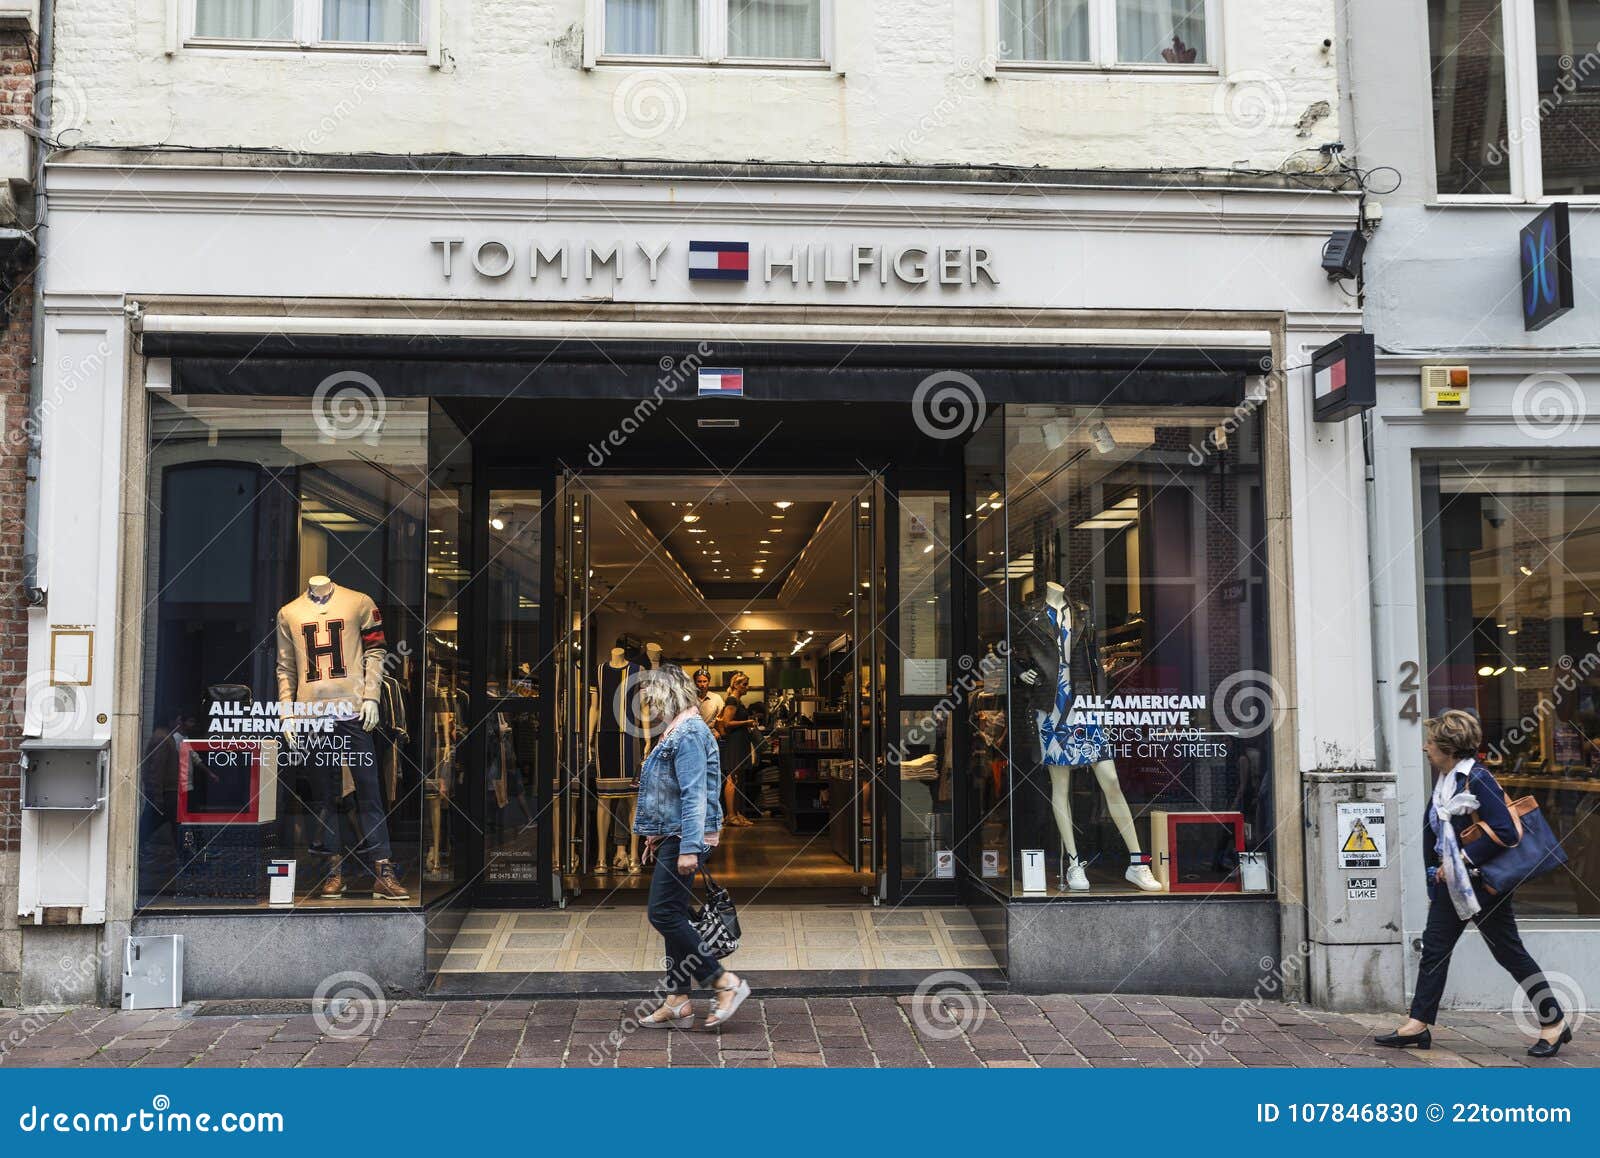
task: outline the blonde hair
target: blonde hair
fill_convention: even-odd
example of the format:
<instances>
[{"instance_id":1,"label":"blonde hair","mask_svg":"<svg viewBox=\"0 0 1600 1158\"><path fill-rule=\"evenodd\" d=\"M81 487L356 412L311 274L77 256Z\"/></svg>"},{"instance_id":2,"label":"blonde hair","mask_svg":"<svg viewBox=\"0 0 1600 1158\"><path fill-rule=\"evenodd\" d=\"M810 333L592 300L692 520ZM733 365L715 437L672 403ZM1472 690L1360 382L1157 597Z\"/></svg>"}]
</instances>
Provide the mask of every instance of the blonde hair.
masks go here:
<instances>
[{"instance_id":1,"label":"blonde hair","mask_svg":"<svg viewBox=\"0 0 1600 1158\"><path fill-rule=\"evenodd\" d=\"M1476 755L1482 743L1482 729L1478 720L1472 713L1454 708L1424 722L1427 738L1447 752L1459 758L1468 758Z\"/></svg>"}]
</instances>

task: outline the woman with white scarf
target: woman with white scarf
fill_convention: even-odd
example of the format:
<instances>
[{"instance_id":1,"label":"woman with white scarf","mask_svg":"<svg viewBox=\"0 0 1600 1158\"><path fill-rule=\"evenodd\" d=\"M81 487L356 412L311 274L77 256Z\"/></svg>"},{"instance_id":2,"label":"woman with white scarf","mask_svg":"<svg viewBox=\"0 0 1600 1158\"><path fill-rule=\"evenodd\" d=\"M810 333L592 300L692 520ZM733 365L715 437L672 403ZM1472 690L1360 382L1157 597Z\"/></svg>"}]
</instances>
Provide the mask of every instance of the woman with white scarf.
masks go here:
<instances>
[{"instance_id":1,"label":"woman with white scarf","mask_svg":"<svg viewBox=\"0 0 1600 1158\"><path fill-rule=\"evenodd\" d=\"M1453 949L1469 921L1475 922L1491 955L1526 992L1542 1026L1539 1040L1526 1051L1533 1058L1554 1058L1573 1035L1541 970L1525 949L1518 932L1510 893L1495 894L1483 886L1478 870L1505 847L1516 843L1520 835L1499 783L1476 756L1483 740L1478 718L1466 711L1452 710L1425 722L1425 754L1437 777L1425 817L1425 853L1430 901L1417 983L1409 1018L1396 1032L1374 1038L1378 1046L1431 1049L1431 1027L1437 1018ZM1464 847L1459 838L1478 819L1493 835L1477 836Z\"/></svg>"}]
</instances>

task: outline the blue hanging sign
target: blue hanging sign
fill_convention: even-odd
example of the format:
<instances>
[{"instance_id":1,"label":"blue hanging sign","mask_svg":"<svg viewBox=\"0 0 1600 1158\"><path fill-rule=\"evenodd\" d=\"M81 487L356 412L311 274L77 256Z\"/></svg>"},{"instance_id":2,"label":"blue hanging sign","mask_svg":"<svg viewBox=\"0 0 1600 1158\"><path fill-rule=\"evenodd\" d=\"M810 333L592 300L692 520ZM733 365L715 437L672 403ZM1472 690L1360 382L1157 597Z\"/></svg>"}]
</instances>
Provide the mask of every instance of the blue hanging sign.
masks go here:
<instances>
[{"instance_id":1,"label":"blue hanging sign","mask_svg":"<svg viewBox=\"0 0 1600 1158\"><path fill-rule=\"evenodd\" d=\"M1520 231L1522 298L1525 331L1536 331L1571 310L1575 303L1572 268L1569 207L1565 202L1552 205Z\"/></svg>"}]
</instances>

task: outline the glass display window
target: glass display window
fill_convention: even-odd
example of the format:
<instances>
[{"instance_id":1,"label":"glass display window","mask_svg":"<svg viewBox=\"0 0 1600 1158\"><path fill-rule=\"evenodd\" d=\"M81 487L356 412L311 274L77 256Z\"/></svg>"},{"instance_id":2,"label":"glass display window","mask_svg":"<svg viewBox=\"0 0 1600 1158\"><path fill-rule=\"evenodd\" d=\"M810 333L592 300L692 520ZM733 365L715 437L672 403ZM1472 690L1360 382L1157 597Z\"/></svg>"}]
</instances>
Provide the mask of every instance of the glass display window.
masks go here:
<instances>
[{"instance_id":1,"label":"glass display window","mask_svg":"<svg viewBox=\"0 0 1600 1158\"><path fill-rule=\"evenodd\" d=\"M424 731L418 711L430 647L424 642L430 412L427 402L388 401L381 416L352 429L335 425L305 401L178 396L151 399L147 494L148 530L137 892L141 907L255 907L269 904L269 878L293 867L296 906L413 905L420 903L419 852Z\"/></svg>"},{"instance_id":2,"label":"glass display window","mask_svg":"<svg viewBox=\"0 0 1600 1158\"><path fill-rule=\"evenodd\" d=\"M1281 705L1269 655L1260 421L1255 411L1164 411L1027 405L1006 407L1004 540L992 535L977 561L986 592L1004 600L1008 617L1006 710L1010 761L1011 891L1016 895L1091 896L1243 891L1246 877L1240 862L1267 857L1271 841L1271 728ZM1211 818L1201 840L1181 825L1187 813ZM982 494L976 516L994 524L999 500ZM1185 835L1182 841L1164 839L1171 817Z\"/></svg>"},{"instance_id":3,"label":"glass display window","mask_svg":"<svg viewBox=\"0 0 1600 1158\"><path fill-rule=\"evenodd\" d=\"M1472 462L1424 462L1420 467L1426 649L1425 710L1429 716L1456 708L1474 712L1481 721L1485 743L1480 756L1513 799L1534 796L1568 856L1568 864L1531 882L1516 893L1519 912L1549 915L1600 915L1600 553L1600 458L1493 461L1477 455ZM1413 703L1409 710L1415 719L1425 708Z\"/></svg>"}]
</instances>

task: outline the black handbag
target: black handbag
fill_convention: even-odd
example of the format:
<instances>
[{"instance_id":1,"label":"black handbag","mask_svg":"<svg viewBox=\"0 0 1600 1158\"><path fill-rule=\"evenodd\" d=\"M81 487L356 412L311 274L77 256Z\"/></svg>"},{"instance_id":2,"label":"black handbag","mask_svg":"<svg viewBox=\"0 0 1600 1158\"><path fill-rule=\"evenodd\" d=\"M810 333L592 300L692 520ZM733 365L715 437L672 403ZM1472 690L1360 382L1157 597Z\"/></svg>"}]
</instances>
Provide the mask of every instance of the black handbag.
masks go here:
<instances>
[{"instance_id":1,"label":"black handbag","mask_svg":"<svg viewBox=\"0 0 1600 1158\"><path fill-rule=\"evenodd\" d=\"M701 873L705 882L706 903L692 909L690 918L702 945L717 959L725 958L736 952L742 935L736 909L729 891L717 884L702 862Z\"/></svg>"},{"instance_id":2,"label":"black handbag","mask_svg":"<svg viewBox=\"0 0 1600 1158\"><path fill-rule=\"evenodd\" d=\"M1513 801L1505 794L1505 801L1520 838L1511 845L1504 845L1487 825L1477 820L1462 833L1462 845L1468 843L1468 837L1486 836L1502 850L1478 868L1479 876L1487 891L1496 894L1508 893L1528 882L1567 863L1567 857L1534 798L1529 796Z\"/></svg>"}]
</instances>

